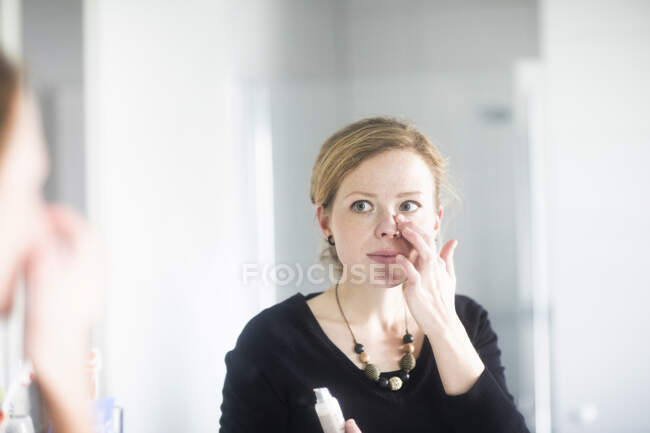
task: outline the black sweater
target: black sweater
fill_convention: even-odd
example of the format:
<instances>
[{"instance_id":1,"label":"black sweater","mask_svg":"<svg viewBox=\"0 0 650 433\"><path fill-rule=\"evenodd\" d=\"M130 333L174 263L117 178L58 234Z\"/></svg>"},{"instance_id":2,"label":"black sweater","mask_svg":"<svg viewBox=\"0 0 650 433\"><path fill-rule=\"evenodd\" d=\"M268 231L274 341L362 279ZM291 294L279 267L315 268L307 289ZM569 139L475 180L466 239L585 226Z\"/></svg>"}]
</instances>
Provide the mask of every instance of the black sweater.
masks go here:
<instances>
[{"instance_id":1,"label":"black sweater","mask_svg":"<svg viewBox=\"0 0 650 433\"><path fill-rule=\"evenodd\" d=\"M354 418L363 433L400 432L429 433L440 432L513 433L528 432L523 416L519 413L507 388L496 335L491 327L486 310L470 297L457 294L455 304L457 313L486 368L471 389L462 395L448 396L444 391L429 339L425 336L423 346L409 379L398 392L380 388L378 384L370 380L325 334L305 301L323 292L318 292L305 296L299 293L259 313L248 322L238 338L234 349L225 354L227 371L222 392L220 433L323 433L314 407L316 400L313 389L326 386L332 395L338 399L345 419ZM397 374L398 370L381 374L386 377Z\"/></svg>"}]
</instances>

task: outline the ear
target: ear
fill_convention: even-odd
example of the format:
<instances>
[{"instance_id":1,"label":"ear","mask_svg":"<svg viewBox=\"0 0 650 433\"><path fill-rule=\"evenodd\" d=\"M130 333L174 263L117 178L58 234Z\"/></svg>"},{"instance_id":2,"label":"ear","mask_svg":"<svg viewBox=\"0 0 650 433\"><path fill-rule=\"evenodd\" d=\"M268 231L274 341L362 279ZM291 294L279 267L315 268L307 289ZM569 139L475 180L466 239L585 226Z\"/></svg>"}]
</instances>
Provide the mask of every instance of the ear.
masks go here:
<instances>
[{"instance_id":1,"label":"ear","mask_svg":"<svg viewBox=\"0 0 650 433\"><path fill-rule=\"evenodd\" d=\"M443 209L444 208L440 207L438 212L436 221L435 230L439 232L440 228L443 216Z\"/></svg>"},{"instance_id":2,"label":"ear","mask_svg":"<svg viewBox=\"0 0 650 433\"><path fill-rule=\"evenodd\" d=\"M322 205L319 205L316 210L317 217L320 228L326 239L331 233L329 226L329 218L326 214L326 212Z\"/></svg>"}]
</instances>

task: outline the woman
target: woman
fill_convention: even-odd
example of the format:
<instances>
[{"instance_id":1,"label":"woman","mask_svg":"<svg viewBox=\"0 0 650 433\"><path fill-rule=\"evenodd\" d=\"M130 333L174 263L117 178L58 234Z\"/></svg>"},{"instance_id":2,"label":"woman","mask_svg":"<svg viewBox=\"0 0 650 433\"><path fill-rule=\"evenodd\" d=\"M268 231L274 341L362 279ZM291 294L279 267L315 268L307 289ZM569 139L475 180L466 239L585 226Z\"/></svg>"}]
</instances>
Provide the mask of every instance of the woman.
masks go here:
<instances>
[{"instance_id":1,"label":"woman","mask_svg":"<svg viewBox=\"0 0 650 433\"><path fill-rule=\"evenodd\" d=\"M22 86L20 73L0 52L0 310L4 314L11 310L14 287L19 280L24 280L27 292L25 342L25 354L32 363L36 378L56 433L92 432L90 383L87 371L91 326L99 311L99 281L101 276L96 244L84 221L68 208L44 204L41 191L48 172L48 161L33 96Z\"/></svg>"},{"instance_id":2,"label":"woman","mask_svg":"<svg viewBox=\"0 0 650 433\"><path fill-rule=\"evenodd\" d=\"M261 312L246 324L233 350L226 354L227 375L224 383L221 425L221 432L320 432L313 389L324 386L338 399L346 419L346 432L528 432L524 421L507 389L496 336L484 308L470 297L456 294L456 276L453 257L458 242L452 239L439 250L434 239L439 234L443 216L441 189L451 190L446 177L446 162L432 144L412 126L390 118L374 118L358 121L333 134L323 145L312 172L311 195L319 225L328 246L321 258L330 258L336 267L337 279L328 290L305 296L298 294Z\"/></svg>"}]
</instances>

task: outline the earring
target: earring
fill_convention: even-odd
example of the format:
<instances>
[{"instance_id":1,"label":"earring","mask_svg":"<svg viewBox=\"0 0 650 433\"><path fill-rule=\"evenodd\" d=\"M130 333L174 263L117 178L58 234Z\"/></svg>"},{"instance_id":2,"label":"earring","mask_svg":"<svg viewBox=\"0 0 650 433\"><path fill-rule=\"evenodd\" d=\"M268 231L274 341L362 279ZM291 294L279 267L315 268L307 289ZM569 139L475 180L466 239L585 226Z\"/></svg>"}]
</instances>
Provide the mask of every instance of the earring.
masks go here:
<instances>
[{"instance_id":1,"label":"earring","mask_svg":"<svg viewBox=\"0 0 650 433\"><path fill-rule=\"evenodd\" d=\"M335 245L335 242L332 240L333 236L334 235L329 235L327 239L328 243L333 246Z\"/></svg>"}]
</instances>

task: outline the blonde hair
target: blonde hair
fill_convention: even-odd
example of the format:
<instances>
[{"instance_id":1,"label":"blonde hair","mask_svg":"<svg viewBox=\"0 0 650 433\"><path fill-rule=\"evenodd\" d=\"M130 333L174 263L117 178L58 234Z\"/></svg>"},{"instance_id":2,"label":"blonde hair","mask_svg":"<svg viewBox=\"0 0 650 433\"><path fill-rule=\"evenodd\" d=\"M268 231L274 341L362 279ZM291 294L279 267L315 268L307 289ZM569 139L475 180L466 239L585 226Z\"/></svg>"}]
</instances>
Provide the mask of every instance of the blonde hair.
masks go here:
<instances>
[{"instance_id":1,"label":"blonde hair","mask_svg":"<svg viewBox=\"0 0 650 433\"><path fill-rule=\"evenodd\" d=\"M414 152L421 157L430 168L434 178L434 201L436 208L447 207L447 197L454 198L460 202L460 198L452 186L447 172L448 160L443 158L437 148L420 132L410 123L390 117L381 116L363 119L348 125L331 135L323 144L313 167L310 185L310 200L315 205L322 205L326 214L331 213L331 205L344 178L365 160L389 150L405 150ZM333 263L337 278L342 274L343 267L337 255L336 248L325 241L326 246L319 256L320 261Z\"/></svg>"}]
</instances>

